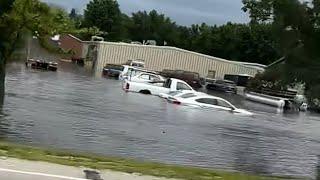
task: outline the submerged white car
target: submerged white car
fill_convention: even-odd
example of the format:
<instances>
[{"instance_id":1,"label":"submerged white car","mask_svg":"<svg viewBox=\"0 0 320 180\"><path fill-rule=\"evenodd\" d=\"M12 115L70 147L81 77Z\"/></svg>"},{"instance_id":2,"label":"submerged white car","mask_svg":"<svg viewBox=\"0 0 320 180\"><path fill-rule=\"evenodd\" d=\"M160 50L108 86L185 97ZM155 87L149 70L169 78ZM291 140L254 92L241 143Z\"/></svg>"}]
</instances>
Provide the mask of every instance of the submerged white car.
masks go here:
<instances>
[{"instance_id":1,"label":"submerged white car","mask_svg":"<svg viewBox=\"0 0 320 180\"><path fill-rule=\"evenodd\" d=\"M204 108L214 108L220 110L228 111L237 114L250 116L254 114L244 109L239 109L226 100L222 98L214 96L197 94L199 95L192 93L187 93L178 97L168 97L168 101L175 104L178 104L190 106L194 106Z\"/></svg>"},{"instance_id":2,"label":"submerged white car","mask_svg":"<svg viewBox=\"0 0 320 180\"><path fill-rule=\"evenodd\" d=\"M172 91L168 93L161 93L160 92L159 97L166 99L170 98L179 97L189 94L200 95L205 95L205 93L199 92L192 90L182 90L180 91Z\"/></svg>"}]
</instances>

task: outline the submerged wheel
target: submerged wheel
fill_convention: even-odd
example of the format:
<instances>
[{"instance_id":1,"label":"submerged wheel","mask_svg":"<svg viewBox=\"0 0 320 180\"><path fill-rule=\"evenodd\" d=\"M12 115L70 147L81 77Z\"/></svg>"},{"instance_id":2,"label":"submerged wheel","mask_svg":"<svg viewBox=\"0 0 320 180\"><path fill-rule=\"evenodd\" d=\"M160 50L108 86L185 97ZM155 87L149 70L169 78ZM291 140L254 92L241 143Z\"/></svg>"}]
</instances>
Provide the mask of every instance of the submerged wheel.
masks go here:
<instances>
[{"instance_id":1,"label":"submerged wheel","mask_svg":"<svg viewBox=\"0 0 320 180\"><path fill-rule=\"evenodd\" d=\"M139 93L144 94L149 94L150 96L151 92L148 90L143 90L139 91Z\"/></svg>"}]
</instances>

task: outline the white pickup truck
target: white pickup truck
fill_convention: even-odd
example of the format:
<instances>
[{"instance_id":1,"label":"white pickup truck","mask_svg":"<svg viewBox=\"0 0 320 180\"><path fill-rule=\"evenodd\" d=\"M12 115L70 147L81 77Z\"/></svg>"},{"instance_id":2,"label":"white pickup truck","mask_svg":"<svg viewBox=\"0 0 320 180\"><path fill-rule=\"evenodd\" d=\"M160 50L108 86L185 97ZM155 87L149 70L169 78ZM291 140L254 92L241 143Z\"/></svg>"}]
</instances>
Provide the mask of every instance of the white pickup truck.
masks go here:
<instances>
[{"instance_id":1,"label":"white pickup truck","mask_svg":"<svg viewBox=\"0 0 320 180\"><path fill-rule=\"evenodd\" d=\"M169 80L168 78L165 82L159 83L155 82L157 83L152 82L146 83L136 82L125 80L123 84L123 89L127 92L136 92L146 94L158 95L157 96L161 93L168 93L172 91L186 90L193 91L194 91L192 87L182 80L171 78Z\"/></svg>"}]
</instances>

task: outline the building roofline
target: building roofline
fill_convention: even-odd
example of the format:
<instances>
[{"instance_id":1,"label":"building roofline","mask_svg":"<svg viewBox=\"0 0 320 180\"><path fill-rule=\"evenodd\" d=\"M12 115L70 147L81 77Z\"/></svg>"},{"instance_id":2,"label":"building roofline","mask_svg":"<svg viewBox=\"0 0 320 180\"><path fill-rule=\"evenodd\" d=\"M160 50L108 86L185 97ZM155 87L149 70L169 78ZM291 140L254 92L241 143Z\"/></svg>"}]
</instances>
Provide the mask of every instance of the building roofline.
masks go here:
<instances>
[{"instance_id":1,"label":"building roofline","mask_svg":"<svg viewBox=\"0 0 320 180\"><path fill-rule=\"evenodd\" d=\"M67 36L69 36L74 39L80 42L85 42L75 36L71 34L67 34Z\"/></svg>"},{"instance_id":2,"label":"building roofline","mask_svg":"<svg viewBox=\"0 0 320 180\"><path fill-rule=\"evenodd\" d=\"M286 57L284 56L280 58L267 66L267 68L269 68L280 63L284 62L286 59Z\"/></svg>"}]
</instances>

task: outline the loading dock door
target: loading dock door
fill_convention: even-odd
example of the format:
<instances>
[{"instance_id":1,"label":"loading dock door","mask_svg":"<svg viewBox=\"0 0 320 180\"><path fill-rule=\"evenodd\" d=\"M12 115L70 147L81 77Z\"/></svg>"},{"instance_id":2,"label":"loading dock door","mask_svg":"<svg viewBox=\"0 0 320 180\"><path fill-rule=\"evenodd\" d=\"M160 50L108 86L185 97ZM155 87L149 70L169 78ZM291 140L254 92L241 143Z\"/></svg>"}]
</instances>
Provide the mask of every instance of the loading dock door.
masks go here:
<instances>
[{"instance_id":1,"label":"loading dock door","mask_svg":"<svg viewBox=\"0 0 320 180\"><path fill-rule=\"evenodd\" d=\"M209 78L214 79L216 74L216 71L212 70L209 70L208 73L207 78Z\"/></svg>"}]
</instances>

